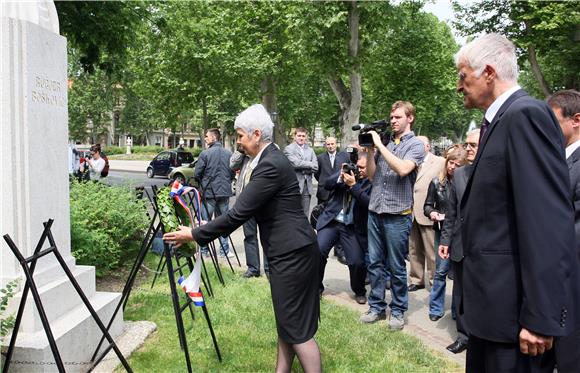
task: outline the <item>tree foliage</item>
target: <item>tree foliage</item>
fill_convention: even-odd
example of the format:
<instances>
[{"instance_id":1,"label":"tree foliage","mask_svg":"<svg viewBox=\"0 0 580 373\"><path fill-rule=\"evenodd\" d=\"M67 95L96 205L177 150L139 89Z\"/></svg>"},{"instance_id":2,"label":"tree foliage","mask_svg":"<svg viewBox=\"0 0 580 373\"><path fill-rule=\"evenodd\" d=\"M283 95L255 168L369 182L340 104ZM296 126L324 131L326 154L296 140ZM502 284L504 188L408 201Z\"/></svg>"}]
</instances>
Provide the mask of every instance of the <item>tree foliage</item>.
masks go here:
<instances>
[{"instance_id":1,"label":"tree foliage","mask_svg":"<svg viewBox=\"0 0 580 373\"><path fill-rule=\"evenodd\" d=\"M580 7L578 1L545 1L481 0L465 5L458 1L453 1L454 11L461 16L454 25L461 32L467 36L493 32L501 33L511 39L519 49L520 57L519 61L524 75L523 82L530 91L538 96L545 96L556 90L563 89L578 89L580 84L580 22ZM529 78L531 74L535 78L535 82Z\"/></svg>"},{"instance_id":2,"label":"tree foliage","mask_svg":"<svg viewBox=\"0 0 580 373\"><path fill-rule=\"evenodd\" d=\"M270 112L278 112L276 141L285 146L291 128L300 126L312 129L317 125L341 135L349 142L355 137L350 125L389 116L390 104L401 98L413 102L418 110L416 131L434 137L445 134L459 138L471 117L462 107L459 97L454 93L455 73L452 57L457 47L448 26L422 10L422 3L416 1L393 4L386 2L281 2L277 1L239 2L196 1L186 2L118 3L127 18L139 12L148 15L128 24L121 37L130 36L114 70L116 76L99 87L105 98L116 95L109 87L120 87L125 100L118 131L132 134L137 142L153 129L170 128L173 134L188 128L201 133L209 127L219 127L233 134L233 117L249 104L261 101ZM79 73L74 84L78 87L87 84L86 92L71 92L71 135L81 131L82 117L97 115L81 108L99 103L91 94L97 90L97 84ZM75 57L82 60L85 43L77 43ZM93 76L107 75L108 68L95 66ZM60 5L59 10L69 10L76 7Z\"/></svg>"}]
</instances>

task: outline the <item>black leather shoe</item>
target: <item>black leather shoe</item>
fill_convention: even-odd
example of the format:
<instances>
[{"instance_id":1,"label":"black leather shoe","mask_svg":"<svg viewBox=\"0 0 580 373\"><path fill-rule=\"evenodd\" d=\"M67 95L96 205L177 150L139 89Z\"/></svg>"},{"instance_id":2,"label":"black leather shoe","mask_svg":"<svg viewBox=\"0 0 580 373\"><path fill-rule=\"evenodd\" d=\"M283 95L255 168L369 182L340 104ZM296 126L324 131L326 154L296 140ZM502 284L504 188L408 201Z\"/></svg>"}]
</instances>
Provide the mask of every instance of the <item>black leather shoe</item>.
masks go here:
<instances>
[{"instance_id":1,"label":"black leather shoe","mask_svg":"<svg viewBox=\"0 0 580 373\"><path fill-rule=\"evenodd\" d=\"M434 322L435 322L442 318L442 316L434 315L429 315L429 319Z\"/></svg>"},{"instance_id":2,"label":"black leather shoe","mask_svg":"<svg viewBox=\"0 0 580 373\"><path fill-rule=\"evenodd\" d=\"M347 261L345 257L343 256L338 256L337 258L338 262L344 265L347 265Z\"/></svg>"},{"instance_id":3,"label":"black leather shoe","mask_svg":"<svg viewBox=\"0 0 580 373\"><path fill-rule=\"evenodd\" d=\"M355 295L355 301L359 304L365 304L367 303L367 299L366 295Z\"/></svg>"},{"instance_id":4,"label":"black leather shoe","mask_svg":"<svg viewBox=\"0 0 580 373\"><path fill-rule=\"evenodd\" d=\"M467 340L460 339L456 339L453 343L446 347L447 350L455 354L461 353L462 352L467 349Z\"/></svg>"},{"instance_id":5,"label":"black leather shoe","mask_svg":"<svg viewBox=\"0 0 580 373\"><path fill-rule=\"evenodd\" d=\"M425 285L420 285L412 284L408 286L408 290L409 292L413 292L418 290L426 288L425 287Z\"/></svg>"},{"instance_id":6,"label":"black leather shoe","mask_svg":"<svg viewBox=\"0 0 580 373\"><path fill-rule=\"evenodd\" d=\"M260 277L260 274L258 273L253 272L249 270L248 270L242 275L244 278L259 277Z\"/></svg>"}]
</instances>

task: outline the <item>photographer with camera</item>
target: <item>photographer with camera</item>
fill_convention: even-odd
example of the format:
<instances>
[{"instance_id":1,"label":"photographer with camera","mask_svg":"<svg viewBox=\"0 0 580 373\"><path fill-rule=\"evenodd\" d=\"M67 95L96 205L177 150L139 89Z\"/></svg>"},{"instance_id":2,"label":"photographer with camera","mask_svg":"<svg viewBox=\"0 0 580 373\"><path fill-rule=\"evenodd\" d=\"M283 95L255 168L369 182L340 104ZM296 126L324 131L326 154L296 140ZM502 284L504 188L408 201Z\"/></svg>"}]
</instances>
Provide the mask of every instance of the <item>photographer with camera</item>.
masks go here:
<instances>
[{"instance_id":1,"label":"photographer with camera","mask_svg":"<svg viewBox=\"0 0 580 373\"><path fill-rule=\"evenodd\" d=\"M294 168L302 197L302 205L305 214L308 218L310 210L310 202L313 191L313 185L312 180L313 176L318 170L318 162L315 154L312 148L307 143L307 130L303 128L296 128L295 133L294 142L290 144L284 149L284 153Z\"/></svg>"},{"instance_id":2,"label":"photographer with camera","mask_svg":"<svg viewBox=\"0 0 580 373\"><path fill-rule=\"evenodd\" d=\"M389 329L401 330L404 326L404 314L408 308L407 273L405 259L412 220L413 188L416 178L418 166L422 163L425 156L424 144L416 138L411 128L415 120L415 110L411 102L397 101L392 106L390 116L392 133L386 146L382 143L381 136L375 131L369 131L377 152L373 155L372 150L367 153L367 168L368 176L373 185L369 204L368 235L369 264L368 269L371 285L371 292L368 300L370 308L359 320L364 323L373 323L381 319L386 319L386 311L387 305L385 301L386 279L386 262L391 276L391 289L392 300L389 305L391 310Z\"/></svg>"},{"instance_id":3,"label":"photographer with camera","mask_svg":"<svg viewBox=\"0 0 580 373\"><path fill-rule=\"evenodd\" d=\"M350 284L355 296L356 303L365 304L367 299L365 285L366 267L364 257L364 251L366 247L367 235L368 206L370 198L371 184L367 178L366 171L366 156L359 158L357 148L351 147L346 150L350 155L350 162L342 164L340 171L336 173L325 182L324 188L330 191L331 196L326 207L319 218L317 224L317 239L321 254L320 279L320 295L324 289L323 283L324 273L329 253L332 247L340 242L345 254L350 276Z\"/></svg>"},{"instance_id":4,"label":"photographer with camera","mask_svg":"<svg viewBox=\"0 0 580 373\"><path fill-rule=\"evenodd\" d=\"M90 180L95 181L100 180L102 176L101 174L106 164L105 160L101 156L101 148L100 144L96 144L91 146L90 151L90 156L86 158L84 163L81 165L80 170L81 174L88 172Z\"/></svg>"}]
</instances>

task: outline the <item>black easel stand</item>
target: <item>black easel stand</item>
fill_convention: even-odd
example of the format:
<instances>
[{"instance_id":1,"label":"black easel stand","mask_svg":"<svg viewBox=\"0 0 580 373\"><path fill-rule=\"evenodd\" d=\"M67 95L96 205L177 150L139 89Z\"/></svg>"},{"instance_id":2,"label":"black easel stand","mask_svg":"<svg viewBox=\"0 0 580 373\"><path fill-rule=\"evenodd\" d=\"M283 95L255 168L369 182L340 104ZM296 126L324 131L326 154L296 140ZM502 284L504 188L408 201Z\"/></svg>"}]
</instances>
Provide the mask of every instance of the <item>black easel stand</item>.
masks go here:
<instances>
[{"instance_id":1,"label":"black easel stand","mask_svg":"<svg viewBox=\"0 0 580 373\"><path fill-rule=\"evenodd\" d=\"M133 371L132 370L124 357L107 330L69 269L57 248L50 230L54 219L51 219L44 223L44 230L32 256L28 258L24 258L19 250L8 234L3 236L6 242L20 263L26 277L26 281L14 326L13 334L12 334L3 369L3 373L7 373L9 368L16 340L20 326L29 290L32 292L33 298L37 309L59 372L66 372L63 363L39 295L33 276L36 265L38 259L48 254L53 253L73 286L85 305L105 337L108 341L109 345L101 354L90 369L89 372L98 364L111 349L113 349L128 373ZM40 250L48 237L50 248Z\"/></svg>"},{"instance_id":2,"label":"black easel stand","mask_svg":"<svg viewBox=\"0 0 580 373\"><path fill-rule=\"evenodd\" d=\"M181 306L175 280L175 273L178 272L183 275L182 270L183 266L179 264L179 256L170 245L164 243L164 252L172 300L178 333L180 344L185 356L188 372L192 373L192 368L183 321L182 312L189 307L193 318L193 312L191 309L192 302L189 296L185 295L187 301L185 305ZM202 308L212 339L218 359L221 363L222 358L206 305L204 304ZM191 272L193 269L193 264L190 257L186 259ZM174 271L172 259L175 257L178 268ZM157 212L159 210L156 198L153 198L154 206ZM159 225L163 233L166 233L163 224L160 220Z\"/></svg>"},{"instance_id":3,"label":"black easel stand","mask_svg":"<svg viewBox=\"0 0 580 373\"><path fill-rule=\"evenodd\" d=\"M122 306L124 310L128 301L135 279L147 253L148 253L157 234L161 227L161 222L156 222L156 219L159 215L157 207L154 198L145 190L155 214L151 219L148 229L141 244L140 250L125 283L120 300L107 326L108 331L112 325L117 314ZM209 296L213 298L213 292L210 281L206 271L205 279L202 274L202 282L207 291ZM104 340L102 337L91 359L92 362L95 358L100 347ZM159 272L162 263L162 259L164 268L165 264L165 255L163 255L158 265L157 272ZM187 258L190 270L193 268L193 263L191 263L191 258ZM151 288L154 286L158 273L156 273L152 283ZM194 314L191 306L189 306L192 319Z\"/></svg>"}]
</instances>

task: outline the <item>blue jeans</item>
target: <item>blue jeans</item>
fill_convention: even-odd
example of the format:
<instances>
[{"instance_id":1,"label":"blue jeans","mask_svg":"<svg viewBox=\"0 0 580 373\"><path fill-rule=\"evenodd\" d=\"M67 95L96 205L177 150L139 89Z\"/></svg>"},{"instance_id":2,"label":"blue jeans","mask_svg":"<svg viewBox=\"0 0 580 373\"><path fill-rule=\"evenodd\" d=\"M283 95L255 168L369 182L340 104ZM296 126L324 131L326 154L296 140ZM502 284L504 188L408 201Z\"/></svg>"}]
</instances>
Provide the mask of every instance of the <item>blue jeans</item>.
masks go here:
<instances>
[{"instance_id":1,"label":"blue jeans","mask_svg":"<svg viewBox=\"0 0 580 373\"><path fill-rule=\"evenodd\" d=\"M408 298L407 273L405 260L412 219L411 215L377 214L369 211L368 222L369 231L368 238L369 264L368 270L371 286L370 294L368 301L371 311L375 313L385 312L387 305L385 300L386 278L388 271L391 278L391 291L392 299L389 305L392 315L402 316L408 310Z\"/></svg>"},{"instance_id":2,"label":"blue jeans","mask_svg":"<svg viewBox=\"0 0 580 373\"><path fill-rule=\"evenodd\" d=\"M225 197L221 198L213 199L208 198L204 200L202 211L202 220L210 221L215 214L215 218L216 217L226 213L229 208L229 197ZM229 251L228 236L223 236L219 238L221 248L220 253L225 256ZM207 246L202 246L200 250L204 253L208 252Z\"/></svg>"},{"instance_id":3,"label":"blue jeans","mask_svg":"<svg viewBox=\"0 0 580 373\"><path fill-rule=\"evenodd\" d=\"M443 259L437 254L441 234L440 231L436 230L435 234L436 266L434 275L433 284L430 294L429 301L429 315L442 316L444 315L445 294L446 286L446 280L450 265L449 259Z\"/></svg>"}]
</instances>

